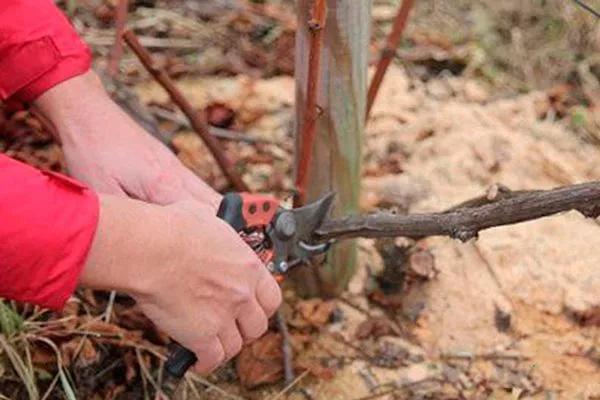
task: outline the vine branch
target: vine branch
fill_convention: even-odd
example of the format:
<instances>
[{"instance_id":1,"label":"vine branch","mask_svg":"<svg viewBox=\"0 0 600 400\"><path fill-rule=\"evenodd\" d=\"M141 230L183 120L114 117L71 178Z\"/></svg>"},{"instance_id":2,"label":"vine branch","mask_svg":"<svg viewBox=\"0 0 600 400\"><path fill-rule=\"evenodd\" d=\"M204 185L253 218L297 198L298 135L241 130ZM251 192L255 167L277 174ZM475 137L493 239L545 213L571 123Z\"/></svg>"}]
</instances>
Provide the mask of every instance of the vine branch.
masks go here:
<instances>
[{"instance_id":1,"label":"vine branch","mask_svg":"<svg viewBox=\"0 0 600 400\"><path fill-rule=\"evenodd\" d=\"M394 20L392 30L387 38L385 47L383 49L373 77L368 90L367 101L366 121L368 121L370 114L378 92L384 77L396 53L397 48L403 32L406 26L409 14L414 4L414 0L404 0Z\"/></svg>"},{"instance_id":2,"label":"vine branch","mask_svg":"<svg viewBox=\"0 0 600 400\"><path fill-rule=\"evenodd\" d=\"M227 157L218 141L210 132L208 124L203 121L199 114L176 86L166 72L158 68L155 64L151 54L140 42L135 34L130 30L126 30L122 36L126 43L136 55L147 70L154 78L168 93L173 102L179 106L179 107L188 118L194 130L206 145L228 179L237 191L249 191L249 189L240 176L236 172L233 164Z\"/></svg>"},{"instance_id":3,"label":"vine branch","mask_svg":"<svg viewBox=\"0 0 600 400\"><path fill-rule=\"evenodd\" d=\"M124 52L122 40L122 36L126 26L128 15L129 0L119 0L116 9L116 33L115 40L111 48L108 67L108 73L112 78L116 78L118 74L120 62Z\"/></svg>"},{"instance_id":4,"label":"vine branch","mask_svg":"<svg viewBox=\"0 0 600 400\"><path fill-rule=\"evenodd\" d=\"M430 236L448 236L464 242L477 237L480 231L495 227L520 223L568 211L576 210L588 218L597 218L600 214L600 181L596 181L545 190L511 192L505 188L496 191L496 196L485 196L468 201L446 211L435 213L419 213L403 215L381 212L368 215L354 216L324 221L316 233L317 238L323 241L336 238L377 237L390 237L399 236L418 239Z\"/></svg>"},{"instance_id":5,"label":"vine branch","mask_svg":"<svg viewBox=\"0 0 600 400\"><path fill-rule=\"evenodd\" d=\"M301 149L298 161L299 162L296 183L296 195L294 199L294 207L303 205L305 197L306 183L307 175L313 149L313 143L316 130L316 122L318 115L318 107L317 102L320 68L320 56L322 44L322 33L325 23L326 9L325 0L316 0L312 12L312 18L309 22L309 51L307 93L307 97L304 118L305 123L303 128Z\"/></svg>"}]
</instances>

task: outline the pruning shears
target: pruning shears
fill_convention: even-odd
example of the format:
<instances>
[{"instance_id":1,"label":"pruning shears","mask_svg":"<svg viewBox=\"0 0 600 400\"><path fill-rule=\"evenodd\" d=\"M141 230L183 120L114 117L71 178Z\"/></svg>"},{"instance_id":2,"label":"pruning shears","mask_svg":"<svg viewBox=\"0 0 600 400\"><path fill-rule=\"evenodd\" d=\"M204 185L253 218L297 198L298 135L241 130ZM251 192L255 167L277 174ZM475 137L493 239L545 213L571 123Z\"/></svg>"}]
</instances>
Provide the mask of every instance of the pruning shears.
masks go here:
<instances>
[{"instance_id":1,"label":"pruning shears","mask_svg":"<svg viewBox=\"0 0 600 400\"><path fill-rule=\"evenodd\" d=\"M324 253L329 250L331 243L312 243L313 234L327 215L333 202L334 193L330 192L313 202L301 207L290 209L284 208L278 199L269 196L234 192L225 194L218 210L217 216L229 223L242 238L257 254L279 284L284 280L284 274L297 265L307 262L314 256ZM181 378L191 366L197 362L197 356L191 351L176 343L169 353L165 366L166 373L175 378Z\"/></svg>"}]
</instances>

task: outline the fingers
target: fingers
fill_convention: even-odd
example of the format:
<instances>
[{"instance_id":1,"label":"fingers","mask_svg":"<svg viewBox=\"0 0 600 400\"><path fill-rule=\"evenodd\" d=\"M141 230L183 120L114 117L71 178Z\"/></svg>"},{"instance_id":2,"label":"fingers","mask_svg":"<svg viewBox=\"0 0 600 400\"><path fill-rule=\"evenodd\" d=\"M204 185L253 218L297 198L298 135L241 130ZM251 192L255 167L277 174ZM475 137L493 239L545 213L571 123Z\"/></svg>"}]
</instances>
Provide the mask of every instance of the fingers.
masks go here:
<instances>
[{"instance_id":1,"label":"fingers","mask_svg":"<svg viewBox=\"0 0 600 400\"><path fill-rule=\"evenodd\" d=\"M275 313L282 301L281 289L275 280L271 275L266 275L266 277L260 280L257 284L256 293L257 300L267 317L270 318Z\"/></svg>"},{"instance_id":2,"label":"fingers","mask_svg":"<svg viewBox=\"0 0 600 400\"><path fill-rule=\"evenodd\" d=\"M212 209L214 214L217 214L218 209L223 196L220 194L207 184L194 173L190 170L184 167L184 186L194 199L208 206Z\"/></svg>"},{"instance_id":3,"label":"fingers","mask_svg":"<svg viewBox=\"0 0 600 400\"><path fill-rule=\"evenodd\" d=\"M223 362L228 361L237 355L241 350L243 344L243 340L238 328L234 322L221 331L218 336L224 350L225 356Z\"/></svg>"},{"instance_id":4,"label":"fingers","mask_svg":"<svg viewBox=\"0 0 600 400\"><path fill-rule=\"evenodd\" d=\"M193 368L200 374L205 375L210 373L220 366L225 361L226 353L222 344L219 338L215 336L212 340L205 345L197 347L195 350L198 360Z\"/></svg>"},{"instance_id":5,"label":"fingers","mask_svg":"<svg viewBox=\"0 0 600 400\"><path fill-rule=\"evenodd\" d=\"M241 310L237 320L237 324L242 337L245 343L247 343L255 340L262 336L268 327L268 318L257 300L255 300Z\"/></svg>"}]
</instances>

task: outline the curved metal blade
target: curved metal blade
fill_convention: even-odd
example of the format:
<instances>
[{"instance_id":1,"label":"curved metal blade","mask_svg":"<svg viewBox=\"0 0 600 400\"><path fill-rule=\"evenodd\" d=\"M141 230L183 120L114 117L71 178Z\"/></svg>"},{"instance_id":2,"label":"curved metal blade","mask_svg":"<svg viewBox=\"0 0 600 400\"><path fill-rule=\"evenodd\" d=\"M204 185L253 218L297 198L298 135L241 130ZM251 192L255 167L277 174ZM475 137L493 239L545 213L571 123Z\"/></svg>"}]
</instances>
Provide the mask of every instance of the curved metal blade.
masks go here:
<instances>
[{"instance_id":1,"label":"curved metal blade","mask_svg":"<svg viewBox=\"0 0 600 400\"><path fill-rule=\"evenodd\" d=\"M302 241L309 244L315 231L318 228L329 212L335 196L335 192L329 192L316 201L307 205L297 208L291 210L296 221L297 232L296 230L295 242Z\"/></svg>"},{"instance_id":2,"label":"curved metal blade","mask_svg":"<svg viewBox=\"0 0 600 400\"><path fill-rule=\"evenodd\" d=\"M310 246L311 240L315 231L320 225L327 215L332 205L335 193L331 191L316 201L305 206L289 210L285 210L279 215L273 231L270 232L274 251L273 268L278 271L285 272L290 265L307 260L316 254L321 253L327 249L328 245L324 245Z\"/></svg>"}]
</instances>

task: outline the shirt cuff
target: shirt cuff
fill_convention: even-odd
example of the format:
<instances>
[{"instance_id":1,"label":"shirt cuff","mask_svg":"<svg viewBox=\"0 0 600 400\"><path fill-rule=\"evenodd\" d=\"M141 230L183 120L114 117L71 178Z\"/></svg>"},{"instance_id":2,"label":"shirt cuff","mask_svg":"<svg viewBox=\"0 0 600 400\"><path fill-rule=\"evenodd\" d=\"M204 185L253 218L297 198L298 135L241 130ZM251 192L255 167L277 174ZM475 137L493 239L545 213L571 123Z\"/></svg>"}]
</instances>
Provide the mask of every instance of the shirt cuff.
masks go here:
<instances>
[{"instance_id":1,"label":"shirt cuff","mask_svg":"<svg viewBox=\"0 0 600 400\"><path fill-rule=\"evenodd\" d=\"M78 34L65 16L51 1L30 0L21 2L9 2L4 8L0 7L0 100L12 106L19 106L34 101L47 90L69 79L86 72L91 68L92 56L89 46Z\"/></svg>"},{"instance_id":2,"label":"shirt cuff","mask_svg":"<svg viewBox=\"0 0 600 400\"><path fill-rule=\"evenodd\" d=\"M64 175L48 171L40 171L30 166L0 154L0 222L0 288L0 297L38 305L56 311L61 310L74 291L79 281L79 277L87 260L97 229L100 211L99 199L96 193L77 181Z\"/></svg>"}]
</instances>

